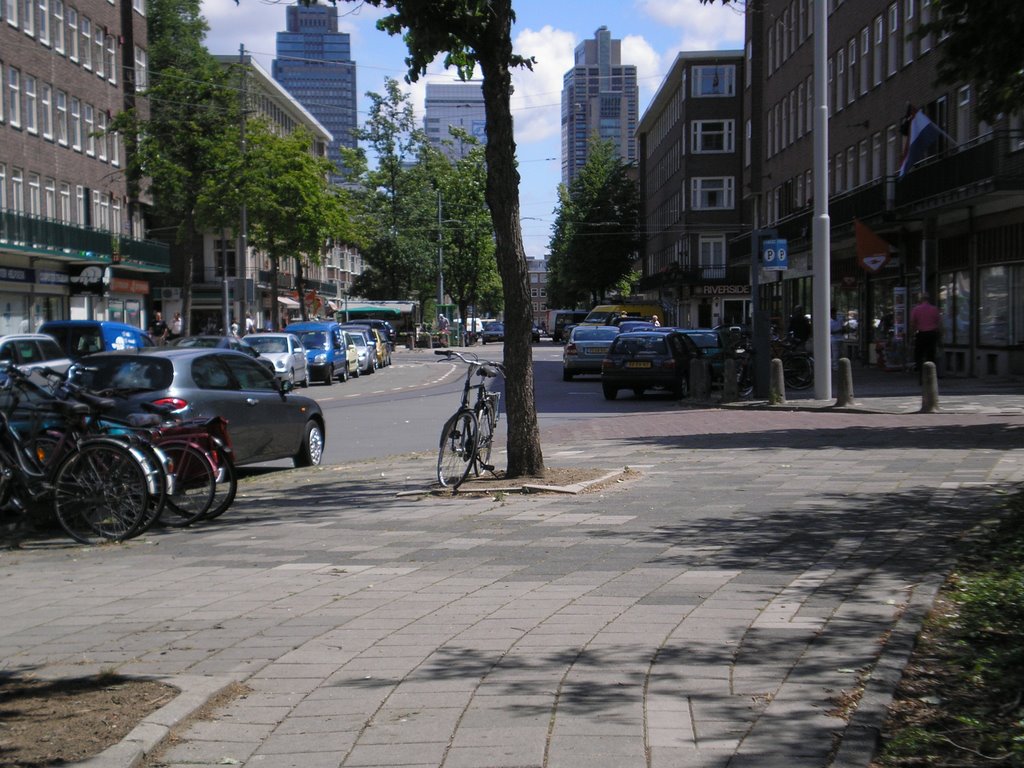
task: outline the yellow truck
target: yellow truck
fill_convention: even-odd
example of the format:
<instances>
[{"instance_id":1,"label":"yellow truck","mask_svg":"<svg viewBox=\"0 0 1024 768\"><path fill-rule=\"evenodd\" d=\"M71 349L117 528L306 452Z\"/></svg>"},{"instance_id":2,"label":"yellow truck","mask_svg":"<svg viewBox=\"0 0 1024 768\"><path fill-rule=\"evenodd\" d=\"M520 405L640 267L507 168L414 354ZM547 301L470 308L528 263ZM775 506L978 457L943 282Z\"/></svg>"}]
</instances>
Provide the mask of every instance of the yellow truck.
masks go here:
<instances>
[{"instance_id":1,"label":"yellow truck","mask_svg":"<svg viewBox=\"0 0 1024 768\"><path fill-rule=\"evenodd\" d=\"M664 320L664 311L658 304L637 304L628 303L624 304L612 304L595 306L587 315L581 324L598 325L614 325L617 318L625 317L632 320L649 320L654 315L658 315L659 321Z\"/></svg>"}]
</instances>

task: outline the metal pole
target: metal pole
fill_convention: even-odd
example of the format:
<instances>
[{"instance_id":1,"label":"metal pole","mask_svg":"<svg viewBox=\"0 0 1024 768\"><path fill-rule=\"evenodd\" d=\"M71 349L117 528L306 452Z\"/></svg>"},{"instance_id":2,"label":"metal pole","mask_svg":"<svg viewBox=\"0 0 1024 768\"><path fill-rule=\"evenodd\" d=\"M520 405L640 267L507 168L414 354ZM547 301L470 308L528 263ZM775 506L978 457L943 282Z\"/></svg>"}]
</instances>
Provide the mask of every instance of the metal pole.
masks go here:
<instances>
[{"instance_id":1,"label":"metal pole","mask_svg":"<svg viewBox=\"0 0 1024 768\"><path fill-rule=\"evenodd\" d=\"M226 336L230 334L230 313L229 290L228 265L227 252L227 234L225 229L222 229L221 246L222 286L222 296L223 334Z\"/></svg>"},{"instance_id":2,"label":"metal pole","mask_svg":"<svg viewBox=\"0 0 1024 768\"><path fill-rule=\"evenodd\" d=\"M762 242L764 238L777 238L777 230L754 229L752 233L751 240L751 310L754 376L754 398L765 399L769 397L770 369L770 358L769 319L766 312L762 309L759 292Z\"/></svg>"},{"instance_id":3,"label":"metal pole","mask_svg":"<svg viewBox=\"0 0 1024 768\"><path fill-rule=\"evenodd\" d=\"M250 310L248 289L249 263L247 246L248 234L247 207L244 195L241 202L240 217L240 225L237 260L240 266L238 274L242 287L240 318L246 316ZM247 70L245 66L245 51L244 44L240 45L241 84L240 149L243 162L247 151L246 138L247 92ZM276 315L272 320L274 329L278 326ZM256 320L260 319L260 313L256 312Z\"/></svg>"},{"instance_id":4,"label":"metal pole","mask_svg":"<svg viewBox=\"0 0 1024 768\"><path fill-rule=\"evenodd\" d=\"M831 398L830 297L830 222L828 204L828 127L827 34L828 3L820 1L814 3L814 64L813 68L815 107L813 142L814 214L812 234L813 292L813 315L814 389L815 399L824 400Z\"/></svg>"},{"instance_id":5,"label":"metal pole","mask_svg":"<svg viewBox=\"0 0 1024 768\"><path fill-rule=\"evenodd\" d=\"M439 189L437 193L438 207L438 294L437 298L438 312L441 313L441 306L444 302L443 254L442 237L442 199L441 192Z\"/></svg>"}]
</instances>

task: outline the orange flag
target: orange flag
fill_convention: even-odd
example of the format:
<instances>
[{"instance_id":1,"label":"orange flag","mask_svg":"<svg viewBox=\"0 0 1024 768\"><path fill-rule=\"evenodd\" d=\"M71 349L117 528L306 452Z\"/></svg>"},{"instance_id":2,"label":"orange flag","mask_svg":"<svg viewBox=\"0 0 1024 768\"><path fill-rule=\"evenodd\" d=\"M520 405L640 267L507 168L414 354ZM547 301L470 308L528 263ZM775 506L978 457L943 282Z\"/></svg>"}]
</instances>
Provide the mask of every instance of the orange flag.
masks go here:
<instances>
[{"instance_id":1,"label":"orange flag","mask_svg":"<svg viewBox=\"0 0 1024 768\"><path fill-rule=\"evenodd\" d=\"M866 225L855 218L854 222L857 258L858 263L862 268L871 273L876 272L887 264L891 256L891 247L889 243L878 235Z\"/></svg>"}]
</instances>

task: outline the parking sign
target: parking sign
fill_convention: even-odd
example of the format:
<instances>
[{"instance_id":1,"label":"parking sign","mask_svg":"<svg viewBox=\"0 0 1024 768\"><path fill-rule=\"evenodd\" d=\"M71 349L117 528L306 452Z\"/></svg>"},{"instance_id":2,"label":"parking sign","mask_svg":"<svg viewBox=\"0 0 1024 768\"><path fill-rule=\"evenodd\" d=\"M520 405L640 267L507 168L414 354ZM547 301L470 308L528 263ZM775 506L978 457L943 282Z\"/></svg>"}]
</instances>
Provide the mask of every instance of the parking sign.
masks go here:
<instances>
[{"instance_id":1,"label":"parking sign","mask_svg":"<svg viewBox=\"0 0 1024 768\"><path fill-rule=\"evenodd\" d=\"M764 270L784 271L788 269L788 244L786 239L770 239L763 241L762 260L762 265Z\"/></svg>"}]
</instances>

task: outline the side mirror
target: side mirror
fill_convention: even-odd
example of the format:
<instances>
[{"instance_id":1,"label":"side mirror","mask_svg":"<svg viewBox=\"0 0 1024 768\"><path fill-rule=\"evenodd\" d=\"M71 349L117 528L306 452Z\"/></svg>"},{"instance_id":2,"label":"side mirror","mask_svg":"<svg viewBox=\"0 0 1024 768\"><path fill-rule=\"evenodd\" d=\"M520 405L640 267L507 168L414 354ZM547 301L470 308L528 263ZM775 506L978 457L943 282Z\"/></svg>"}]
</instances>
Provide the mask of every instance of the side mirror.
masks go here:
<instances>
[{"instance_id":1,"label":"side mirror","mask_svg":"<svg viewBox=\"0 0 1024 768\"><path fill-rule=\"evenodd\" d=\"M294 382L287 380L285 380L280 382L279 388L282 395L288 394L294 390Z\"/></svg>"}]
</instances>

